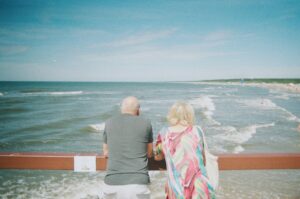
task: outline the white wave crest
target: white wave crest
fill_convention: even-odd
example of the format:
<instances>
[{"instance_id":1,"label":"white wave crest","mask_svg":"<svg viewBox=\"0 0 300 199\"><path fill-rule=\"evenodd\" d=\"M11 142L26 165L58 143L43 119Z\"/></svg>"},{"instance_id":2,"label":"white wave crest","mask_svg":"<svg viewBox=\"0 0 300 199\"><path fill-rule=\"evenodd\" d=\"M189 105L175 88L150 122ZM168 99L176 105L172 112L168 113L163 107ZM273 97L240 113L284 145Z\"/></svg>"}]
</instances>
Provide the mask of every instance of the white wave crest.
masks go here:
<instances>
[{"instance_id":1,"label":"white wave crest","mask_svg":"<svg viewBox=\"0 0 300 199\"><path fill-rule=\"evenodd\" d=\"M204 115L209 119L212 119L213 113L216 109L212 99L208 96L202 96L200 97L189 101L189 102L193 107L197 109L201 109L202 110Z\"/></svg>"},{"instance_id":2,"label":"white wave crest","mask_svg":"<svg viewBox=\"0 0 300 199\"><path fill-rule=\"evenodd\" d=\"M92 124L88 126L95 131L100 132L104 131L105 127L105 123L102 123L98 124Z\"/></svg>"},{"instance_id":3,"label":"white wave crest","mask_svg":"<svg viewBox=\"0 0 300 199\"><path fill-rule=\"evenodd\" d=\"M240 145L246 142L252 138L254 134L256 134L258 128L266 128L271 127L275 125L274 121L273 123L263 124L256 124L245 127L238 130L234 127L232 126L228 126L216 127L216 129L223 131L224 131L224 133L220 135L215 136L220 139L238 144L238 146L236 146L233 152L236 153L238 153L244 151L243 147Z\"/></svg>"},{"instance_id":4,"label":"white wave crest","mask_svg":"<svg viewBox=\"0 0 300 199\"><path fill-rule=\"evenodd\" d=\"M238 153L243 152L245 149L240 145L239 145L235 147L233 151L233 153L237 154Z\"/></svg>"},{"instance_id":5,"label":"white wave crest","mask_svg":"<svg viewBox=\"0 0 300 199\"><path fill-rule=\"evenodd\" d=\"M273 97L279 99L289 100L290 99L288 95L287 94L283 94L281 95L277 95Z\"/></svg>"},{"instance_id":6,"label":"white wave crest","mask_svg":"<svg viewBox=\"0 0 300 199\"><path fill-rule=\"evenodd\" d=\"M146 112L150 110L150 107L141 107L141 111L144 112Z\"/></svg>"},{"instance_id":7,"label":"white wave crest","mask_svg":"<svg viewBox=\"0 0 300 199\"><path fill-rule=\"evenodd\" d=\"M287 116L287 120L292 121L300 122L300 119L292 113L281 107L278 108L283 111L283 113L284 111Z\"/></svg>"},{"instance_id":8,"label":"white wave crest","mask_svg":"<svg viewBox=\"0 0 300 199\"><path fill-rule=\"evenodd\" d=\"M234 127L230 126L220 127L226 132L222 135L219 136L225 140L232 141L236 143L241 144L246 142L253 137L253 136L258 128L264 128L271 127L275 125L274 121L273 123L265 124L258 125L258 124L248 126L244 128L242 128L238 130Z\"/></svg>"},{"instance_id":9,"label":"white wave crest","mask_svg":"<svg viewBox=\"0 0 300 199\"><path fill-rule=\"evenodd\" d=\"M76 95L83 94L83 91L66 91L64 92L46 92L46 94L55 95Z\"/></svg>"},{"instance_id":10,"label":"white wave crest","mask_svg":"<svg viewBox=\"0 0 300 199\"><path fill-rule=\"evenodd\" d=\"M4 94L0 92L0 96L3 96Z\"/></svg>"},{"instance_id":11,"label":"white wave crest","mask_svg":"<svg viewBox=\"0 0 300 199\"><path fill-rule=\"evenodd\" d=\"M261 98L263 99L255 99L241 100L237 100L238 103L245 104L247 106L255 108L264 109L276 109L279 107L269 99L265 99Z\"/></svg>"},{"instance_id":12,"label":"white wave crest","mask_svg":"<svg viewBox=\"0 0 300 199\"><path fill-rule=\"evenodd\" d=\"M289 114L289 117L287 118L289 121L293 121L300 122L300 119L298 117L287 111L287 114Z\"/></svg>"},{"instance_id":13,"label":"white wave crest","mask_svg":"<svg viewBox=\"0 0 300 199\"><path fill-rule=\"evenodd\" d=\"M121 92L113 91L89 91L84 93L89 94L98 94L109 95L118 94Z\"/></svg>"},{"instance_id":14,"label":"white wave crest","mask_svg":"<svg viewBox=\"0 0 300 199\"><path fill-rule=\"evenodd\" d=\"M55 91L53 92L35 92L25 93L25 95L35 96L39 96L43 95L41 96L50 95L60 95L58 96L63 95L78 95L83 94L83 91Z\"/></svg>"},{"instance_id":15,"label":"white wave crest","mask_svg":"<svg viewBox=\"0 0 300 199\"><path fill-rule=\"evenodd\" d=\"M286 119L292 121L300 122L300 119L292 113L284 108L280 106L279 106L270 100L268 99L254 99L250 100L237 100L237 102L244 104L250 107L267 110L276 110L274 109L281 110L286 115Z\"/></svg>"},{"instance_id":16,"label":"white wave crest","mask_svg":"<svg viewBox=\"0 0 300 199\"><path fill-rule=\"evenodd\" d=\"M300 119L292 113L282 107L278 106L278 109L284 112L287 116L287 120L292 121L300 122Z\"/></svg>"}]
</instances>

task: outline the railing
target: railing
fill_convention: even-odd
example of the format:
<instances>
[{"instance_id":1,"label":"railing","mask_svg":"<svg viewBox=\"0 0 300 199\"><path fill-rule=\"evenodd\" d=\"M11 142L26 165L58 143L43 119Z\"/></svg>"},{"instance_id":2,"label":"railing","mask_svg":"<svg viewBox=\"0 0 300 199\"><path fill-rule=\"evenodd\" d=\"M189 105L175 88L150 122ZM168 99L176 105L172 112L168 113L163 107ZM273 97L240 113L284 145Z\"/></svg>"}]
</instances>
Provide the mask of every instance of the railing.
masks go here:
<instances>
[{"instance_id":1,"label":"railing","mask_svg":"<svg viewBox=\"0 0 300 199\"><path fill-rule=\"evenodd\" d=\"M22 152L18 153L10 152L0 152L0 169L31 169L54 170L74 170L74 156L95 156L96 162L96 170L106 170L106 164L107 160L104 156L94 153L40 153ZM219 170L251 170L274 169L300 169L300 153L261 153L257 154L218 154ZM149 170L158 170L165 169L165 161L160 161L158 162L151 159L149 161Z\"/></svg>"}]
</instances>

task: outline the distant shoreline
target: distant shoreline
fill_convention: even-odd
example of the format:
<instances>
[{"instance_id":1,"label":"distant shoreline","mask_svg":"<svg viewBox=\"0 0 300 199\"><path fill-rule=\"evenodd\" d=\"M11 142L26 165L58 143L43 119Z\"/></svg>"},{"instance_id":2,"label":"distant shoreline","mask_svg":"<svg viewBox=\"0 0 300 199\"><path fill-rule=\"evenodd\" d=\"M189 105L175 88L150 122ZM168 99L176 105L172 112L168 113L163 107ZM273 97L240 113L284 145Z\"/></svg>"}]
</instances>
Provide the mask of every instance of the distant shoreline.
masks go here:
<instances>
[{"instance_id":1,"label":"distant shoreline","mask_svg":"<svg viewBox=\"0 0 300 199\"><path fill-rule=\"evenodd\" d=\"M300 84L300 78L252 78L254 79L248 78L243 78L239 79L225 79L207 80L202 80L198 82L220 82L225 83L223 82L229 83L233 82L234 83L273 83L290 84Z\"/></svg>"},{"instance_id":2,"label":"distant shoreline","mask_svg":"<svg viewBox=\"0 0 300 199\"><path fill-rule=\"evenodd\" d=\"M230 85L236 85L251 86L264 88L282 91L286 91L296 93L300 93L300 79L276 79L272 78L274 79L230 79L212 80L194 81L189 83L198 84L212 84L216 85L220 84L225 85L223 84Z\"/></svg>"}]
</instances>

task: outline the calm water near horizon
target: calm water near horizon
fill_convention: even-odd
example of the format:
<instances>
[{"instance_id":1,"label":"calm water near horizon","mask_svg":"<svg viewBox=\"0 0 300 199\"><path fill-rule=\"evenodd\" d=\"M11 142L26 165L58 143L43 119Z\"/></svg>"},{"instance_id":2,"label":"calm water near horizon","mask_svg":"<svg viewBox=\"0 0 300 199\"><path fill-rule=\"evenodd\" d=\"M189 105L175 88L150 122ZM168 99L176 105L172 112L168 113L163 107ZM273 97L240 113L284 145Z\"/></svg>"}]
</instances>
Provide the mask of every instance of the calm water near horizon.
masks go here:
<instances>
[{"instance_id":1,"label":"calm water near horizon","mask_svg":"<svg viewBox=\"0 0 300 199\"><path fill-rule=\"evenodd\" d=\"M154 131L154 140L159 129L167 124L165 117L170 106L178 100L185 100L192 104L196 111L197 123L202 125L205 130L210 148L215 153L287 152L300 152L300 132L297 131L297 127L300 123L300 94L273 90L264 88L225 84L221 85L182 83L150 83L52 82L0 82L0 151L61 152L102 152L102 136L105 120L119 112L119 105L122 99L129 95L136 95L141 100L141 116L151 119ZM100 193L103 180L103 172L87 174L62 171L14 171L0 170L0 193L3 198L64 198L91 198ZM221 179L220 198L300 198L300 170L292 171L267 171L221 172ZM153 181L151 187L154 198L161 198L163 194L162 186L165 180L164 173L152 173ZM85 187L75 197L74 193L82 186L81 181ZM62 183L64 188L63 195L58 192L59 188ZM244 181L252 176L254 180ZM256 181L261 181L258 188Z\"/></svg>"}]
</instances>

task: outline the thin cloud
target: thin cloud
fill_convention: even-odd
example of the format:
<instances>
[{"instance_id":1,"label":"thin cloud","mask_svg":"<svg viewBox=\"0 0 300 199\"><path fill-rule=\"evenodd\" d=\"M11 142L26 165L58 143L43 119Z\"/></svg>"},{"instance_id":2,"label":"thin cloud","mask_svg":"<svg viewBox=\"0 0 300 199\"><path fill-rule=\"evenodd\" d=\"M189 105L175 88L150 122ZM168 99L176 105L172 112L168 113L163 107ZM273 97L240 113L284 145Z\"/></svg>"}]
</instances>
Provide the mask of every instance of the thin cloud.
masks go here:
<instances>
[{"instance_id":1,"label":"thin cloud","mask_svg":"<svg viewBox=\"0 0 300 199\"><path fill-rule=\"evenodd\" d=\"M53 33L53 30L46 29L42 28L22 28L24 29L16 28L0 28L0 37L7 39L9 38L23 40L28 40L35 39L33 40L40 39L46 39L47 37L46 35Z\"/></svg>"},{"instance_id":2,"label":"thin cloud","mask_svg":"<svg viewBox=\"0 0 300 199\"><path fill-rule=\"evenodd\" d=\"M159 66L162 62L167 65L172 65L175 63L181 65L186 65L186 63L195 62L195 63L210 58L219 58L227 56L232 56L234 57L246 53L229 48L229 46L224 46L225 42L232 40L250 37L254 34L248 33L236 33L228 30L213 32L201 37L194 37L194 39L181 43L172 43L172 45L168 44L152 42L161 39L166 38L173 40L179 36L175 34L176 29L167 30L156 32L147 32L135 34L124 39L107 43L111 47L109 50L104 45L98 45L97 49L90 50L83 53L78 57L78 60L81 64L87 62L93 64L101 63L107 65L122 65L126 63L132 65L144 65L148 63L157 63Z\"/></svg>"},{"instance_id":3,"label":"thin cloud","mask_svg":"<svg viewBox=\"0 0 300 199\"><path fill-rule=\"evenodd\" d=\"M19 45L15 45L11 46L0 46L0 55L14 55L22 53L28 50L28 47Z\"/></svg>"},{"instance_id":4,"label":"thin cloud","mask_svg":"<svg viewBox=\"0 0 300 199\"><path fill-rule=\"evenodd\" d=\"M130 63L134 65L138 64L143 65L149 63L156 63L160 64L163 63L169 65L175 63L182 64L184 65L188 62L194 61L192 62L200 61L205 59L214 57L235 56L245 53L246 52L239 52L231 50L224 50L208 49L198 44L193 45L178 45L170 47L168 46L159 46L147 47L143 46L135 47L134 48L130 47L125 49L102 53L87 53L79 57L81 63L88 62L101 63L121 65L125 63Z\"/></svg>"},{"instance_id":5,"label":"thin cloud","mask_svg":"<svg viewBox=\"0 0 300 199\"><path fill-rule=\"evenodd\" d=\"M285 20L291 20L296 18L296 15L294 14L286 14L281 16L280 15L279 19L284 21Z\"/></svg>"},{"instance_id":6,"label":"thin cloud","mask_svg":"<svg viewBox=\"0 0 300 199\"><path fill-rule=\"evenodd\" d=\"M175 32L177 30L174 28L172 29L155 32L145 32L141 33L131 36L124 38L120 40L114 41L110 43L106 44L106 46L111 47L121 47L138 45L150 42L156 40L168 37L169 36Z\"/></svg>"},{"instance_id":7,"label":"thin cloud","mask_svg":"<svg viewBox=\"0 0 300 199\"><path fill-rule=\"evenodd\" d=\"M222 41L227 40L231 38L233 34L231 31L224 30L220 31L212 32L205 36L204 39L206 41Z\"/></svg>"},{"instance_id":8,"label":"thin cloud","mask_svg":"<svg viewBox=\"0 0 300 199\"><path fill-rule=\"evenodd\" d=\"M88 36L86 37L93 36L102 35L106 33L106 32L100 29L92 29L72 28L67 28L63 29L55 28L21 28L23 29L17 28L0 28L0 39L1 37L3 41L8 39L13 40L17 39L22 40L37 40L37 39L41 40L46 39L50 37L56 36L60 37L63 35L72 36L76 37L77 36Z\"/></svg>"}]
</instances>

